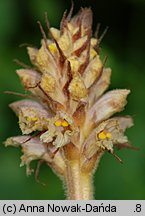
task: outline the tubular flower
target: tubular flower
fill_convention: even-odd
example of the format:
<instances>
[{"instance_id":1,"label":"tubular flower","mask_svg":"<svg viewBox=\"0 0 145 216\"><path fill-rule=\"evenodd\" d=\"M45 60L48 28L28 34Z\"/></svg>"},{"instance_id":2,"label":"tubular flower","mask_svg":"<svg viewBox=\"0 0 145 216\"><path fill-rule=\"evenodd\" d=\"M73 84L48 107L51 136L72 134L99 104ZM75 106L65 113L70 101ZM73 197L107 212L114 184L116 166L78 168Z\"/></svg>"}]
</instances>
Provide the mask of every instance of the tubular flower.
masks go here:
<instances>
[{"instance_id":1,"label":"tubular flower","mask_svg":"<svg viewBox=\"0 0 145 216\"><path fill-rule=\"evenodd\" d=\"M98 51L100 42L99 38L92 37L92 33L91 29L92 23L92 13L91 9L85 8L72 18L72 8L68 15L64 14L59 30L48 26L48 20L46 20L50 38L47 38L41 26L41 30L43 34L43 38L39 49L30 47L27 48L30 59L33 66L32 69L25 68L17 70L17 73L26 90L28 90L32 99L27 99L12 103L10 106L17 115L19 119L19 124L22 132L22 136L8 138L5 142L6 145L21 146L23 154L21 158L22 162L21 165L27 165L27 175L31 174L30 161L37 160L45 161L58 175L63 177L66 183L68 190L68 199L92 199L92 190L90 185L92 174L104 152L107 151L117 157L114 151L114 147L118 144L126 147L130 145L127 138L124 134L125 130L133 125L131 117L110 117L114 114L123 110L127 102L126 98L130 91L125 89L121 90L120 89L114 90L104 93L110 84L111 68L105 68L102 62Z\"/></svg>"},{"instance_id":2,"label":"tubular flower","mask_svg":"<svg viewBox=\"0 0 145 216\"><path fill-rule=\"evenodd\" d=\"M59 148L67 144L71 141L71 136L72 138L73 134L77 132L77 128L73 125L73 119L67 115L68 114L62 112L58 112L55 117L50 120L49 121L48 126L48 130L45 132L40 136L40 140L44 142L44 143L48 143L52 142L55 147L58 148Z\"/></svg>"}]
</instances>

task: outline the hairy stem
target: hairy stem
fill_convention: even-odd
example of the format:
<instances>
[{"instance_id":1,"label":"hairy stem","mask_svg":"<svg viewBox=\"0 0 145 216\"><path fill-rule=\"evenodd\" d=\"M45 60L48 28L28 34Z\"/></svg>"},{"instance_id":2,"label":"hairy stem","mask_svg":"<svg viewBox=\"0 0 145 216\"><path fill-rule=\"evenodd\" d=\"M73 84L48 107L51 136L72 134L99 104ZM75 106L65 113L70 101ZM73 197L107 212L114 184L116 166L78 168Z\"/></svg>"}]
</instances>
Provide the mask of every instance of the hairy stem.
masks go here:
<instances>
[{"instance_id":1,"label":"hairy stem","mask_svg":"<svg viewBox=\"0 0 145 216\"><path fill-rule=\"evenodd\" d=\"M65 178L67 190L67 199L74 200L88 200L93 199L92 192L92 174L88 172L82 172L80 168L80 161L78 160L68 160L67 163L66 175Z\"/></svg>"}]
</instances>

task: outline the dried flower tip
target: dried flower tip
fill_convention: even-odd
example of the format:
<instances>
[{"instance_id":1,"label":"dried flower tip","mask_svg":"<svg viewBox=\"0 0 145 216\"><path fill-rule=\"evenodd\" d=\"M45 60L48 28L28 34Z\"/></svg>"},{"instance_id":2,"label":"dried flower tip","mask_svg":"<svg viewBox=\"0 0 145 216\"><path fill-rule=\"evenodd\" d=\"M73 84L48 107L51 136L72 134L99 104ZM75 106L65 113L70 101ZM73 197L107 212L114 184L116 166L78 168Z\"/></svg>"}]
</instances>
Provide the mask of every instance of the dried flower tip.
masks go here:
<instances>
[{"instance_id":1,"label":"dried flower tip","mask_svg":"<svg viewBox=\"0 0 145 216\"><path fill-rule=\"evenodd\" d=\"M36 62L36 58L38 51L38 49L31 47L27 47L28 54L32 63L32 64L36 65L37 63Z\"/></svg>"},{"instance_id":2,"label":"dried flower tip","mask_svg":"<svg viewBox=\"0 0 145 216\"><path fill-rule=\"evenodd\" d=\"M16 71L18 72L17 73L20 78L22 83L26 89L28 89L32 87L34 87L38 84L36 83L39 83L41 78L40 73L36 72L38 71L27 69L20 69Z\"/></svg>"}]
</instances>

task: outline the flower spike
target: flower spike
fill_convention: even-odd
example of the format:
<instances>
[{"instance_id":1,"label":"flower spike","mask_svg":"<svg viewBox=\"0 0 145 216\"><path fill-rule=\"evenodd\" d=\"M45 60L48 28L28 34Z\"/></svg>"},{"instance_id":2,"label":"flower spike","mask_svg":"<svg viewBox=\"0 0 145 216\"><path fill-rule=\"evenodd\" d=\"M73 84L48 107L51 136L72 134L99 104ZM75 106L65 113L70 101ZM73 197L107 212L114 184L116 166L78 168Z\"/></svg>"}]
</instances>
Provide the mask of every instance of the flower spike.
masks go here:
<instances>
[{"instance_id":1,"label":"flower spike","mask_svg":"<svg viewBox=\"0 0 145 216\"><path fill-rule=\"evenodd\" d=\"M100 25L97 26L96 37L92 37L92 12L90 8L82 8L77 15L72 17L74 5L72 1L72 6L70 12L65 11L60 26L60 30L50 26L45 12L45 20L49 37L48 39L40 22L38 22L42 36L41 45L39 49L32 47L27 47L27 51L33 68L27 66L22 63L17 61L24 69L16 70L18 75L24 88L31 93L27 99L15 102L10 104L10 108L15 112L19 119L19 125L22 132L22 136L10 137L5 141L5 145L20 146L22 149L21 166L26 165L26 172L29 176L34 170L30 167L31 161L38 160L38 165L35 174L35 178L39 183L38 175L41 163L45 162L54 172L64 180L67 189L68 199L93 199L92 176L99 163L100 159L106 151L113 155L116 159L122 163L122 160L118 157L114 151L115 147L120 149L125 148L133 149L124 131L134 125L131 117L127 116L113 116L114 114L123 110L127 102L127 97L131 90L124 89L118 89L105 92L109 86L111 74L111 68L106 68L104 63L101 59L99 53L101 41L107 30L107 28L99 38L98 34ZM20 94L18 95L23 97L26 95Z\"/></svg>"}]
</instances>

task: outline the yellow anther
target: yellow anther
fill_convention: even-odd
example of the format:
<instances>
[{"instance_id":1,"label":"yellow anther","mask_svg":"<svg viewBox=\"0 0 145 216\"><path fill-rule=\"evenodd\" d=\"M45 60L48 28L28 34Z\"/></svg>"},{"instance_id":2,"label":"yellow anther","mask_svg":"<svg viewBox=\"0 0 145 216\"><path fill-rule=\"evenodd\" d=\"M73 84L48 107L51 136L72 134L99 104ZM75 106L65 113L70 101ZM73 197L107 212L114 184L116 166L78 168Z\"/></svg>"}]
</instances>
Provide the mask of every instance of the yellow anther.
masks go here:
<instances>
[{"instance_id":1,"label":"yellow anther","mask_svg":"<svg viewBox=\"0 0 145 216\"><path fill-rule=\"evenodd\" d=\"M106 135L104 131L103 131L99 133L98 136L99 139L105 139L106 137Z\"/></svg>"},{"instance_id":2,"label":"yellow anther","mask_svg":"<svg viewBox=\"0 0 145 216\"><path fill-rule=\"evenodd\" d=\"M107 132L106 135L107 138L111 138L112 136L113 135L109 132Z\"/></svg>"},{"instance_id":3,"label":"yellow anther","mask_svg":"<svg viewBox=\"0 0 145 216\"><path fill-rule=\"evenodd\" d=\"M37 121L39 119L36 117L32 117L34 118L30 117L27 117L27 121Z\"/></svg>"},{"instance_id":4,"label":"yellow anther","mask_svg":"<svg viewBox=\"0 0 145 216\"><path fill-rule=\"evenodd\" d=\"M37 121L38 119L39 118L36 117L32 118L32 121Z\"/></svg>"},{"instance_id":5,"label":"yellow anther","mask_svg":"<svg viewBox=\"0 0 145 216\"><path fill-rule=\"evenodd\" d=\"M65 120L63 120L61 124L63 127L66 127L70 124Z\"/></svg>"},{"instance_id":6,"label":"yellow anther","mask_svg":"<svg viewBox=\"0 0 145 216\"><path fill-rule=\"evenodd\" d=\"M59 127L60 125L61 127L62 121L61 120L57 120L55 123L55 126Z\"/></svg>"},{"instance_id":7,"label":"yellow anther","mask_svg":"<svg viewBox=\"0 0 145 216\"><path fill-rule=\"evenodd\" d=\"M50 45L48 46L50 51L53 53L55 53L57 50L55 43L50 43L52 44L48 44Z\"/></svg>"}]
</instances>

